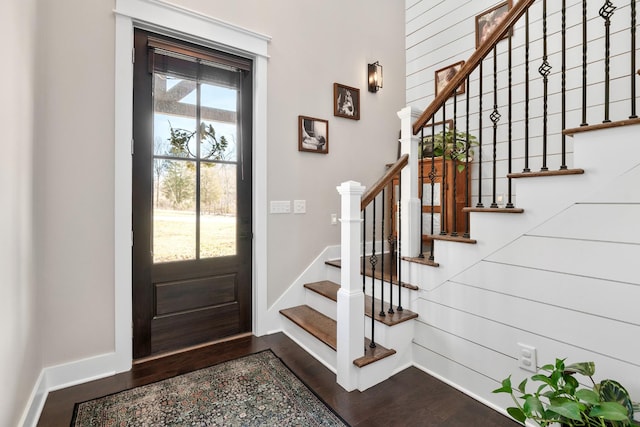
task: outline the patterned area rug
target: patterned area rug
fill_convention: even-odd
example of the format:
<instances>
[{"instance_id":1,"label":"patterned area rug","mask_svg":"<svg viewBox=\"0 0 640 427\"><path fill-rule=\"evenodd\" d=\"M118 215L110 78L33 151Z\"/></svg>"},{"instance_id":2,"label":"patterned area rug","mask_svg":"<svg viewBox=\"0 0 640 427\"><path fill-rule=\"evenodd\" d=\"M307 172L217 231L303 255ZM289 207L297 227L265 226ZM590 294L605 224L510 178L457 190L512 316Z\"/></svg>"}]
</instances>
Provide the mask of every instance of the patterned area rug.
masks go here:
<instances>
[{"instance_id":1,"label":"patterned area rug","mask_svg":"<svg viewBox=\"0 0 640 427\"><path fill-rule=\"evenodd\" d=\"M268 350L183 375L82 403L76 404L72 426L260 426L346 426L347 424L334 413L283 364L284 363Z\"/></svg>"}]
</instances>

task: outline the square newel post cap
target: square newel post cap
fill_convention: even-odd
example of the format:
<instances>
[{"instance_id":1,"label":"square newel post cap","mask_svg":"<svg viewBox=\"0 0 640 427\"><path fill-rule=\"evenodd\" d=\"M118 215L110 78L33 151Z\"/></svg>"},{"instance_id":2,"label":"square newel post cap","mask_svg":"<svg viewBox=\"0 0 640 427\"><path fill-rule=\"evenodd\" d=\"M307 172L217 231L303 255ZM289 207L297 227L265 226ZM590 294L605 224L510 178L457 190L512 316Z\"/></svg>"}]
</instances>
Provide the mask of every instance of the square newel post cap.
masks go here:
<instances>
[{"instance_id":1,"label":"square newel post cap","mask_svg":"<svg viewBox=\"0 0 640 427\"><path fill-rule=\"evenodd\" d=\"M366 187L355 181L347 181L336 187L338 192L342 195L360 195L364 193L366 189Z\"/></svg>"}]
</instances>

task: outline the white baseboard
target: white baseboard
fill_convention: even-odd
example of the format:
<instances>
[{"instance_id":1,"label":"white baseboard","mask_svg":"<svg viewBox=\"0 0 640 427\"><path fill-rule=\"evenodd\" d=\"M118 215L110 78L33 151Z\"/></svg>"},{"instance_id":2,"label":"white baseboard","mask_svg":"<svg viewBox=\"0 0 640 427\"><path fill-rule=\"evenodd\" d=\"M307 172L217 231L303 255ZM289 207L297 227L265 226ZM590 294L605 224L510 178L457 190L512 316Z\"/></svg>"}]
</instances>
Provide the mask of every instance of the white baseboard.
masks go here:
<instances>
[{"instance_id":1,"label":"white baseboard","mask_svg":"<svg viewBox=\"0 0 640 427\"><path fill-rule=\"evenodd\" d=\"M45 368L41 372L35 384L19 425L23 427L36 427L49 392L117 374L116 368L118 360L116 352L106 354L68 363Z\"/></svg>"}]
</instances>

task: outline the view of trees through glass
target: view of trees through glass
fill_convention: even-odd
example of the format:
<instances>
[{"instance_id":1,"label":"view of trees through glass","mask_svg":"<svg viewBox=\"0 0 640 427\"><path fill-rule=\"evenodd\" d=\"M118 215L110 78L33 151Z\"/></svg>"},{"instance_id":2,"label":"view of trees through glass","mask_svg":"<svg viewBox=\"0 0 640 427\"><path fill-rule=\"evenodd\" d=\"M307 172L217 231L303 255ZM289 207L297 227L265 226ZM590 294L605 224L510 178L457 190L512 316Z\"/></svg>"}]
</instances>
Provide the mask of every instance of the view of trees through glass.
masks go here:
<instances>
[{"instance_id":1,"label":"view of trees through glass","mask_svg":"<svg viewBox=\"0 0 640 427\"><path fill-rule=\"evenodd\" d=\"M153 251L153 262L164 262L234 255L236 251L236 180L237 160L236 145L237 89L170 75L165 73L154 73L154 84Z\"/></svg>"}]
</instances>

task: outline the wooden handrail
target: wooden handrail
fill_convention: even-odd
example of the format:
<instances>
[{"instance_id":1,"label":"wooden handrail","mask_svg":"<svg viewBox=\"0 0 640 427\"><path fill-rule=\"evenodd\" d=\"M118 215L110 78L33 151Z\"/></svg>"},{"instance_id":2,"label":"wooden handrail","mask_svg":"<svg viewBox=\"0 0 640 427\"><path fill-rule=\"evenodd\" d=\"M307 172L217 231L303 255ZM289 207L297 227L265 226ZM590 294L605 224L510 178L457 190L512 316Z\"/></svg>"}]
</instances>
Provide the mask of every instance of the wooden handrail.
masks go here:
<instances>
[{"instance_id":1,"label":"wooden handrail","mask_svg":"<svg viewBox=\"0 0 640 427\"><path fill-rule=\"evenodd\" d=\"M409 154L404 154L395 162L379 180L363 195L361 203L361 210L364 210L375 198L395 177L408 163Z\"/></svg>"},{"instance_id":2,"label":"wooden handrail","mask_svg":"<svg viewBox=\"0 0 640 427\"><path fill-rule=\"evenodd\" d=\"M413 125L413 131L414 135L418 134L420 131L447 100L456 88L476 69L479 64L524 14L529 7L536 1L534 0L520 0L508 13L498 26L491 34L485 42L480 45L469 58L464 65L425 110Z\"/></svg>"}]
</instances>

